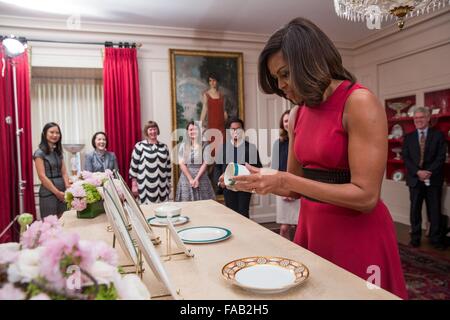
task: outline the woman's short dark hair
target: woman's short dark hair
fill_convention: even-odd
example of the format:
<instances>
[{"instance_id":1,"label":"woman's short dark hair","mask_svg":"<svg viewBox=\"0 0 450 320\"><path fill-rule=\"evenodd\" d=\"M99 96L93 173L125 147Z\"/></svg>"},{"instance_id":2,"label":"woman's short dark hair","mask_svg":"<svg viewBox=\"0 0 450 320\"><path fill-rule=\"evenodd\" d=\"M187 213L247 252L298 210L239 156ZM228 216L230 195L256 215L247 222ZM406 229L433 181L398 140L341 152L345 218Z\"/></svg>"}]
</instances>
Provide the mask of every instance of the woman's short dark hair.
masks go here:
<instances>
[{"instance_id":1,"label":"woman's short dark hair","mask_svg":"<svg viewBox=\"0 0 450 320\"><path fill-rule=\"evenodd\" d=\"M277 80L272 76L268 67L268 58L280 50L289 68L290 78L294 91L300 95L307 106L314 106L318 105L322 102L324 92L330 84L332 79L341 80L349 80L353 85L356 81L355 77L343 67L342 59L338 51L332 42L321 29L309 20L300 17L292 20L286 25L274 33L269 39L259 57L259 83L262 91L268 94L276 94L282 97L286 98L285 94L278 86Z\"/></svg>"},{"instance_id":2,"label":"woman's short dark hair","mask_svg":"<svg viewBox=\"0 0 450 320\"><path fill-rule=\"evenodd\" d=\"M208 74L208 82L209 80L209 79L213 79L217 81L218 82L220 82L220 80L217 74L213 72L212 72Z\"/></svg>"},{"instance_id":3,"label":"woman's short dark hair","mask_svg":"<svg viewBox=\"0 0 450 320\"><path fill-rule=\"evenodd\" d=\"M108 146L108 139L106 133L104 132L98 131L100 132L96 132L93 136L91 142L94 149L96 149L95 142L97 136L101 134L104 135L106 142L105 148L109 147Z\"/></svg>"},{"instance_id":4,"label":"woman's short dark hair","mask_svg":"<svg viewBox=\"0 0 450 320\"><path fill-rule=\"evenodd\" d=\"M149 128L155 128L157 129L157 133L158 135L160 134L160 130L158 124L154 121L151 120L147 122L148 123L144 126L143 135L146 137L148 137L148 133L147 132Z\"/></svg>"},{"instance_id":5,"label":"woman's short dark hair","mask_svg":"<svg viewBox=\"0 0 450 320\"><path fill-rule=\"evenodd\" d=\"M284 120L285 115L289 115L290 111L290 109L287 110L282 113L279 123L280 133L280 140L282 141L286 141L288 138L288 133L284 128L284 123L283 118Z\"/></svg>"},{"instance_id":6,"label":"woman's short dark hair","mask_svg":"<svg viewBox=\"0 0 450 320\"><path fill-rule=\"evenodd\" d=\"M62 133L60 128L58 124L53 122L48 122L50 123L45 124L42 131L41 136L41 140L39 146L39 147L45 154L49 154L51 151L46 137L47 133L48 130L53 127L57 127L60 134L60 138L56 144L54 150L57 154L59 156L63 155L62 154L62 142L61 144L62 138Z\"/></svg>"},{"instance_id":7,"label":"woman's short dark hair","mask_svg":"<svg viewBox=\"0 0 450 320\"><path fill-rule=\"evenodd\" d=\"M241 128L244 129L244 121L239 118L235 117L232 117L228 120L227 125L227 129L229 129L230 128L232 123L239 123L241 124Z\"/></svg>"}]
</instances>

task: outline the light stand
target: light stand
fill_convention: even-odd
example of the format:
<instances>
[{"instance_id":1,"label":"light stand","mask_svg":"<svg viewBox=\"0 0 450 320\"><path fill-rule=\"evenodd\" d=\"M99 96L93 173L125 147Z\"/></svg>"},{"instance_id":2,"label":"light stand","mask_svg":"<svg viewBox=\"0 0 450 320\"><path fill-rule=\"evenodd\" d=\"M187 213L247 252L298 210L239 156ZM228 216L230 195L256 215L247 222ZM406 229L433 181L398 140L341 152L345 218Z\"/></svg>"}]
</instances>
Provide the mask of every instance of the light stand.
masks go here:
<instances>
[{"instance_id":1,"label":"light stand","mask_svg":"<svg viewBox=\"0 0 450 320\"><path fill-rule=\"evenodd\" d=\"M24 211L24 193L26 181L22 180L21 157L21 148L20 136L23 132L23 128L19 128L18 104L17 91L16 68L16 62L11 59L13 58L19 56L25 52L26 45L24 44L13 36L10 36L3 39L2 43L5 49L7 55L11 60L10 61L12 67L13 81L13 91L15 119L16 145L18 172L19 203L19 214L22 214Z\"/></svg>"}]
</instances>

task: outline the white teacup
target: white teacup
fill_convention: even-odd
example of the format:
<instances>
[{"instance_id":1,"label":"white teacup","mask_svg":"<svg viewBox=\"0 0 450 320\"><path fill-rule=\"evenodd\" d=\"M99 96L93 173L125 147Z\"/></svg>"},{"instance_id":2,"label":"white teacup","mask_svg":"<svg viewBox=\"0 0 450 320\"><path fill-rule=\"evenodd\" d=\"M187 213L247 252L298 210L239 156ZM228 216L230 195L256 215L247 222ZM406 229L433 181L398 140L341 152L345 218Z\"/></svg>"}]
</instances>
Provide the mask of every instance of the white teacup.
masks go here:
<instances>
[{"instance_id":1,"label":"white teacup","mask_svg":"<svg viewBox=\"0 0 450 320\"><path fill-rule=\"evenodd\" d=\"M242 165L235 163L229 163L226 168L225 172L224 173L224 182L227 188L233 191L237 191L233 186L235 185L236 181L231 178L234 176L250 175L250 173L248 169L243 165Z\"/></svg>"},{"instance_id":2,"label":"white teacup","mask_svg":"<svg viewBox=\"0 0 450 320\"><path fill-rule=\"evenodd\" d=\"M169 218L170 218L172 222L173 222L177 221L180 217L181 213L181 207L179 207L175 205L167 203L164 204L154 209L155 213L156 220L163 221Z\"/></svg>"}]
</instances>

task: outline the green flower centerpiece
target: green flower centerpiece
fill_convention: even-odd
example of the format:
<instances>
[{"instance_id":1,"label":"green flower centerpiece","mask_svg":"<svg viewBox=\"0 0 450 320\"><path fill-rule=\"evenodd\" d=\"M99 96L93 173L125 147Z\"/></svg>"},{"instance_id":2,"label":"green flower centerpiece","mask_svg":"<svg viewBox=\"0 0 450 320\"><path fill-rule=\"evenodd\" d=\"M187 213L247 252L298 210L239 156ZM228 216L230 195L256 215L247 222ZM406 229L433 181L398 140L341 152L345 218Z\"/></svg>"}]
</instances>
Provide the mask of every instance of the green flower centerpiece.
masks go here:
<instances>
[{"instance_id":1,"label":"green flower centerpiece","mask_svg":"<svg viewBox=\"0 0 450 320\"><path fill-rule=\"evenodd\" d=\"M65 199L68 209L77 210L77 217L81 219L92 218L104 213L103 200L102 196L99 190L104 184L108 180L108 176L113 174L110 170L104 173L99 172L93 173L84 170L77 181L73 183L71 187L65 191Z\"/></svg>"}]
</instances>

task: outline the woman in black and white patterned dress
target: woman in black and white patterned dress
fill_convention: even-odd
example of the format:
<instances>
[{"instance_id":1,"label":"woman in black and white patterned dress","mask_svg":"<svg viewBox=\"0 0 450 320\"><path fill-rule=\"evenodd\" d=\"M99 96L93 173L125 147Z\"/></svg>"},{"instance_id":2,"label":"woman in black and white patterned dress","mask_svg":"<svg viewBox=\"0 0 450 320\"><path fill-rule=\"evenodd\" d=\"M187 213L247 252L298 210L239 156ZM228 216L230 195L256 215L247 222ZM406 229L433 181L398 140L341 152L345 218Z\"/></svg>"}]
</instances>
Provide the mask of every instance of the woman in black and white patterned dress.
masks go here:
<instances>
[{"instance_id":1,"label":"woman in black and white patterned dress","mask_svg":"<svg viewBox=\"0 0 450 320\"><path fill-rule=\"evenodd\" d=\"M132 192L134 196L139 196L141 204L157 203L169 200L171 177L171 166L169 150L166 144L159 142L157 138L160 132L157 123L153 121L149 121L144 128L144 133L145 139L137 143L133 149L129 173L129 175L132 180Z\"/></svg>"}]
</instances>

